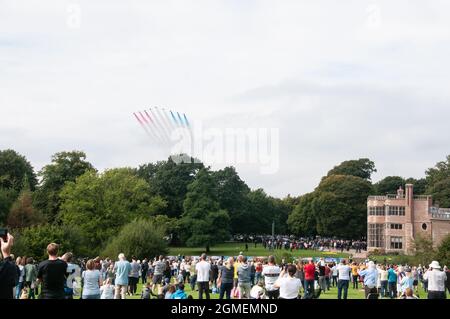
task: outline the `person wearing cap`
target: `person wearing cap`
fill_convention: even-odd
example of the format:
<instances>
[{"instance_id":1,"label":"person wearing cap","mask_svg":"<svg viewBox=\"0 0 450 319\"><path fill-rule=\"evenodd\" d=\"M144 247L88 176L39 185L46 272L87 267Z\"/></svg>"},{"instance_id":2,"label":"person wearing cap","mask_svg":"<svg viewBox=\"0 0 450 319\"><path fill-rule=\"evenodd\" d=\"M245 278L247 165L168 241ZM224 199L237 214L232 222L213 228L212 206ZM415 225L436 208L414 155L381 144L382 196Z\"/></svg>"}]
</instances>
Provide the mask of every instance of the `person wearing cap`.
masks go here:
<instances>
[{"instance_id":1,"label":"person wearing cap","mask_svg":"<svg viewBox=\"0 0 450 319\"><path fill-rule=\"evenodd\" d=\"M359 276L363 277L364 279L364 286L366 300L369 294L377 294L378 292L377 288L378 272L375 265L373 261L368 262L368 268L363 270L358 271Z\"/></svg>"},{"instance_id":2,"label":"person wearing cap","mask_svg":"<svg viewBox=\"0 0 450 319\"><path fill-rule=\"evenodd\" d=\"M414 287L414 279L410 268L405 268L405 275L401 280L400 286L401 290L401 295L405 295L407 289L413 289Z\"/></svg>"},{"instance_id":3,"label":"person wearing cap","mask_svg":"<svg viewBox=\"0 0 450 319\"><path fill-rule=\"evenodd\" d=\"M446 299L446 289L445 284L447 277L445 273L441 271L441 267L437 261L433 261L429 266L430 269L424 274L424 279L428 281L428 299Z\"/></svg>"}]
</instances>

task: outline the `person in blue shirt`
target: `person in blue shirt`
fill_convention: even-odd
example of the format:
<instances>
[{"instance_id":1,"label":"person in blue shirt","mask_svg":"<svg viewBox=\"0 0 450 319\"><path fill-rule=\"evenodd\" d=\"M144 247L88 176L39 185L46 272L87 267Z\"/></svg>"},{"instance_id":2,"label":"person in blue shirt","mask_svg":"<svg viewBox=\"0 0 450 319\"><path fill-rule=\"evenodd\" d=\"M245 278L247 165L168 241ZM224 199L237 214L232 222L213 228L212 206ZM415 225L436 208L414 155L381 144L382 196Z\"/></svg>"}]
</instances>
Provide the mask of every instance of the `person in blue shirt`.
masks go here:
<instances>
[{"instance_id":1,"label":"person in blue shirt","mask_svg":"<svg viewBox=\"0 0 450 319\"><path fill-rule=\"evenodd\" d=\"M364 282L365 296L367 300L368 295L373 293L377 294L378 293L377 288L377 284L378 272L373 261L368 262L368 268L364 270L358 272L360 276L364 277Z\"/></svg>"},{"instance_id":2,"label":"person in blue shirt","mask_svg":"<svg viewBox=\"0 0 450 319\"><path fill-rule=\"evenodd\" d=\"M129 275L131 271L131 264L126 260L125 255L122 253L118 255L119 261L115 263L114 267L115 279L115 299L125 299L128 285L128 281Z\"/></svg>"},{"instance_id":3,"label":"person in blue shirt","mask_svg":"<svg viewBox=\"0 0 450 319\"><path fill-rule=\"evenodd\" d=\"M395 270L393 265L390 265L388 272L388 281L389 295L391 299L396 298L397 294L397 274Z\"/></svg>"},{"instance_id":4,"label":"person in blue shirt","mask_svg":"<svg viewBox=\"0 0 450 319\"><path fill-rule=\"evenodd\" d=\"M406 268L405 272L406 274L402 279L400 283L401 289L401 296L406 295L406 291L409 287L409 289L413 289L414 287L414 279L412 275L411 270L410 268Z\"/></svg>"},{"instance_id":5,"label":"person in blue shirt","mask_svg":"<svg viewBox=\"0 0 450 319\"><path fill-rule=\"evenodd\" d=\"M181 283L178 285L178 289L171 295L170 299L188 299L187 295L184 290L184 285L185 284Z\"/></svg>"}]
</instances>

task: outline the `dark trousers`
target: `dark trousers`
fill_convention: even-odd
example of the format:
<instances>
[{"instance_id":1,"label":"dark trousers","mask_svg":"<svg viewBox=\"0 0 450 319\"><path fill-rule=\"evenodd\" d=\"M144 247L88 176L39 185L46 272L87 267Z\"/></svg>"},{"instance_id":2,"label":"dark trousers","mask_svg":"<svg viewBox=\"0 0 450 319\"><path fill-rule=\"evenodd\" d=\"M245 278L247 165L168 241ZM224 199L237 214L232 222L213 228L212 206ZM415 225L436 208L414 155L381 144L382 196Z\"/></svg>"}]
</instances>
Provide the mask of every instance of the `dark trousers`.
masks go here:
<instances>
[{"instance_id":1,"label":"dark trousers","mask_svg":"<svg viewBox=\"0 0 450 319\"><path fill-rule=\"evenodd\" d=\"M387 297L388 295L388 282L384 280L382 281L381 282L381 286L380 293L382 297Z\"/></svg>"},{"instance_id":2,"label":"dark trousers","mask_svg":"<svg viewBox=\"0 0 450 319\"><path fill-rule=\"evenodd\" d=\"M135 277L129 277L129 286L130 292L131 294L135 294L137 290L137 284L139 279Z\"/></svg>"},{"instance_id":3,"label":"dark trousers","mask_svg":"<svg viewBox=\"0 0 450 319\"><path fill-rule=\"evenodd\" d=\"M141 279L142 277L142 284L148 283L147 282L147 274L146 272L142 272Z\"/></svg>"},{"instance_id":4,"label":"dark trousers","mask_svg":"<svg viewBox=\"0 0 450 319\"><path fill-rule=\"evenodd\" d=\"M333 287L337 286L337 278L339 277L335 276L332 276L332 285Z\"/></svg>"},{"instance_id":5,"label":"dark trousers","mask_svg":"<svg viewBox=\"0 0 450 319\"><path fill-rule=\"evenodd\" d=\"M191 277L190 275L190 280L191 290L193 291L195 290L195 286L197 281L197 275L192 275Z\"/></svg>"},{"instance_id":6,"label":"dark trousers","mask_svg":"<svg viewBox=\"0 0 450 319\"><path fill-rule=\"evenodd\" d=\"M268 299L278 299L279 295L279 289L276 290L266 291Z\"/></svg>"},{"instance_id":7,"label":"dark trousers","mask_svg":"<svg viewBox=\"0 0 450 319\"><path fill-rule=\"evenodd\" d=\"M389 295L391 299L396 298L397 294L397 283L395 282L390 282L388 283L389 291Z\"/></svg>"},{"instance_id":8,"label":"dark trousers","mask_svg":"<svg viewBox=\"0 0 450 319\"><path fill-rule=\"evenodd\" d=\"M370 288L366 286L364 288L365 292L365 296L366 300L368 296L370 294L378 294L378 291L376 287Z\"/></svg>"},{"instance_id":9,"label":"dark trousers","mask_svg":"<svg viewBox=\"0 0 450 319\"><path fill-rule=\"evenodd\" d=\"M446 292L444 291L430 291L429 289L428 294L428 299L446 299Z\"/></svg>"},{"instance_id":10,"label":"dark trousers","mask_svg":"<svg viewBox=\"0 0 450 319\"><path fill-rule=\"evenodd\" d=\"M349 280L339 280L338 283L338 299L342 299L341 297L342 295L342 289L343 291L343 299L348 299L347 298L349 284Z\"/></svg>"},{"instance_id":11,"label":"dark trousers","mask_svg":"<svg viewBox=\"0 0 450 319\"><path fill-rule=\"evenodd\" d=\"M358 289L358 276L352 275L353 281L353 289Z\"/></svg>"},{"instance_id":12,"label":"dark trousers","mask_svg":"<svg viewBox=\"0 0 450 319\"><path fill-rule=\"evenodd\" d=\"M305 295L310 296L312 298L314 295L314 280L305 280Z\"/></svg>"},{"instance_id":13,"label":"dark trousers","mask_svg":"<svg viewBox=\"0 0 450 319\"><path fill-rule=\"evenodd\" d=\"M198 285L199 299L203 299L203 293L205 293L206 299L210 299L209 286L209 282L197 282Z\"/></svg>"},{"instance_id":14,"label":"dark trousers","mask_svg":"<svg viewBox=\"0 0 450 319\"><path fill-rule=\"evenodd\" d=\"M223 299L224 295L226 296L226 299L231 299L231 292L233 288L233 283L222 283L220 287L220 290L219 299Z\"/></svg>"}]
</instances>

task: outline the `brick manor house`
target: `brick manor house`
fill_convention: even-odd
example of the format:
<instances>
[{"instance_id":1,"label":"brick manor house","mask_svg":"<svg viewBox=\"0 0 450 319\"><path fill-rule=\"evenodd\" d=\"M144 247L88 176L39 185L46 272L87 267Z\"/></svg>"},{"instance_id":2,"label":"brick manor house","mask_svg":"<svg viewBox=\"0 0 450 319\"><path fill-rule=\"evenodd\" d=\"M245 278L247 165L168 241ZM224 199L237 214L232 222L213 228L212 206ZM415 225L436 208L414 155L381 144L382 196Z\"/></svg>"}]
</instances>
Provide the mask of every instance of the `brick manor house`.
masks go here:
<instances>
[{"instance_id":1,"label":"brick manor house","mask_svg":"<svg viewBox=\"0 0 450 319\"><path fill-rule=\"evenodd\" d=\"M422 235L429 236L432 240L434 246L438 246L444 237L450 233L450 208L440 208L433 205L431 196L425 195L414 195L413 184L405 184L405 191L400 187L396 194L381 196L369 196L367 202L367 210L368 234L367 239L368 251L377 250L384 253L388 253L397 252L409 255L412 251L414 238L418 235Z\"/></svg>"}]
</instances>

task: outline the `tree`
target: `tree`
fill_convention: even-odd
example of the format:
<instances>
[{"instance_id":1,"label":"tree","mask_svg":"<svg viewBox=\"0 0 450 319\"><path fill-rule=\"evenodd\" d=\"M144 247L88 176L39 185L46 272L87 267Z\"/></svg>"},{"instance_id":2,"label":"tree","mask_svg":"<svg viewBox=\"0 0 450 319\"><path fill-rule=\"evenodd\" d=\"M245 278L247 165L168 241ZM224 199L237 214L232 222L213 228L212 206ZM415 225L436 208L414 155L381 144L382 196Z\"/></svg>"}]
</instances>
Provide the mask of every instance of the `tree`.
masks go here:
<instances>
[{"instance_id":1,"label":"tree","mask_svg":"<svg viewBox=\"0 0 450 319\"><path fill-rule=\"evenodd\" d=\"M433 168L429 168L426 172L427 192L430 195L432 195L434 200L442 207L450 207L450 192L449 188L450 184L450 155L448 155L445 161L438 162Z\"/></svg>"},{"instance_id":2,"label":"tree","mask_svg":"<svg viewBox=\"0 0 450 319\"><path fill-rule=\"evenodd\" d=\"M26 158L13 150L2 150L0 153L0 188L6 189L10 189L14 190L17 194L22 190L23 182L26 178L29 184L29 188L33 191L37 184L37 180L36 175L33 168Z\"/></svg>"},{"instance_id":3,"label":"tree","mask_svg":"<svg viewBox=\"0 0 450 319\"><path fill-rule=\"evenodd\" d=\"M179 222L180 230L181 240L191 247L200 246L205 246L208 253L211 246L227 239L229 235L229 227L230 219L228 214L225 210L221 210L219 205L216 185L210 172L206 169L201 169L198 173L195 180L188 186L188 191L183 205L184 211Z\"/></svg>"},{"instance_id":4,"label":"tree","mask_svg":"<svg viewBox=\"0 0 450 319\"><path fill-rule=\"evenodd\" d=\"M399 187L405 188L404 187L404 186L406 182L403 177L397 176L388 176L381 180L375 184L374 185L374 192L377 194L396 194Z\"/></svg>"},{"instance_id":5,"label":"tree","mask_svg":"<svg viewBox=\"0 0 450 319\"><path fill-rule=\"evenodd\" d=\"M34 196L34 202L37 208L39 208L46 215L49 222L53 222L59 210L61 202L60 193L66 182L75 182L76 178L82 175L88 171L95 171L94 167L86 159L86 154L81 151L72 151L70 152L60 152L53 155L51 164L45 166L39 173L42 179L41 184Z\"/></svg>"},{"instance_id":6,"label":"tree","mask_svg":"<svg viewBox=\"0 0 450 319\"><path fill-rule=\"evenodd\" d=\"M85 244L84 239L76 227L61 226L46 224L24 228L18 234L14 234L16 238L15 240L14 249L15 254L19 256L29 256L41 261L47 259L46 248L48 244L53 242L60 245L60 252L61 256L65 252L71 252L79 256L88 256L91 252L90 248Z\"/></svg>"},{"instance_id":7,"label":"tree","mask_svg":"<svg viewBox=\"0 0 450 319\"><path fill-rule=\"evenodd\" d=\"M317 224L313 209L312 204L315 198L315 192L301 196L298 204L289 215L287 223L290 231L294 234L302 236L315 236L317 233Z\"/></svg>"},{"instance_id":8,"label":"tree","mask_svg":"<svg viewBox=\"0 0 450 319\"><path fill-rule=\"evenodd\" d=\"M137 177L134 171L128 168L108 170L101 174L89 171L77 178L76 182L67 182L61 193L61 210L58 219L65 225L78 227L92 249L98 252L107 241L118 233L123 226L136 218L147 217L157 214L155 207L159 209L161 200L150 195L150 187L146 181Z\"/></svg>"},{"instance_id":9,"label":"tree","mask_svg":"<svg viewBox=\"0 0 450 319\"><path fill-rule=\"evenodd\" d=\"M115 258L119 253L123 253L128 257L134 256L140 259L149 258L160 255L164 255L168 253L168 245L166 240L164 240L165 230L163 226L158 225L147 219L136 219L124 226L116 236L114 236L105 249L102 254L105 257Z\"/></svg>"},{"instance_id":10,"label":"tree","mask_svg":"<svg viewBox=\"0 0 450 319\"><path fill-rule=\"evenodd\" d=\"M435 250L434 250L432 241L430 237L430 236L417 235L414 240L413 243L412 247L412 251L414 254L414 260L416 264L428 265L433 259L435 254Z\"/></svg>"},{"instance_id":11,"label":"tree","mask_svg":"<svg viewBox=\"0 0 450 319\"><path fill-rule=\"evenodd\" d=\"M367 227L367 197L372 191L372 186L370 182L365 179L359 177L347 175L333 175L324 179L315 190L317 196L313 203L313 211L317 221L317 230L319 235L329 236L331 234L341 237L355 239L366 235Z\"/></svg>"},{"instance_id":12,"label":"tree","mask_svg":"<svg viewBox=\"0 0 450 319\"><path fill-rule=\"evenodd\" d=\"M151 195L158 195L168 203L164 213L170 217L179 217L183 212L183 202L185 199L187 191L187 186L193 182L198 171L204 167L202 163L195 159L190 157L188 159L184 156L175 157L173 156L166 161L161 161L156 164L147 164L140 166L137 172L138 176L147 181L150 186L150 191ZM178 161L179 157L184 161Z\"/></svg>"},{"instance_id":13,"label":"tree","mask_svg":"<svg viewBox=\"0 0 450 319\"><path fill-rule=\"evenodd\" d=\"M17 196L16 191L12 189L2 188L0 188L0 225L4 225L5 224L11 208Z\"/></svg>"},{"instance_id":14,"label":"tree","mask_svg":"<svg viewBox=\"0 0 450 319\"><path fill-rule=\"evenodd\" d=\"M317 234L324 236L335 236L341 238L357 238L361 236L360 225L357 225L359 229L353 229L349 227L349 224L357 224L351 220L354 219L351 208L335 194L330 192L320 192L314 199L312 203L313 210L317 223Z\"/></svg>"},{"instance_id":15,"label":"tree","mask_svg":"<svg viewBox=\"0 0 450 319\"><path fill-rule=\"evenodd\" d=\"M366 158L360 158L362 159L345 161L338 165L328 172L327 177L334 175L349 175L359 177L363 179L370 180L372 173L376 171L374 162Z\"/></svg>"},{"instance_id":16,"label":"tree","mask_svg":"<svg viewBox=\"0 0 450 319\"><path fill-rule=\"evenodd\" d=\"M37 210L33 207L32 202L32 194L29 188L24 188L21 192L18 198L12 206L8 217L7 224L9 228L14 229L27 227L36 225L41 224L45 222L45 217Z\"/></svg>"},{"instance_id":17,"label":"tree","mask_svg":"<svg viewBox=\"0 0 450 319\"><path fill-rule=\"evenodd\" d=\"M405 182L405 184L413 184L414 186L414 192L415 194L424 195L427 193L427 183L425 178L416 179L414 178L408 178Z\"/></svg>"},{"instance_id":18,"label":"tree","mask_svg":"<svg viewBox=\"0 0 450 319\"><path fill-rule=\"evenodd\" d=\"M245 182L241 180L234 167L227 167L223 169L212 173L217 188L218 200L220 208L226 210L230 216L231 232L235 234L239 234L246 233L247 229L247 226L245 222L246 206L247 195L250 191L250 189Z\"/></svg>"},{"instance_id":19,"label":"tree","mask_svg":"<svg viewBox=\"0 0 450 319\"><path fill-rule=\"evenodd\" d=\"M434 260L435 260L439 261L441 265L445 265L450 266L450 234L448 234L442 241L438 247L437 250Z\"/></svg>"}]
</instances>

